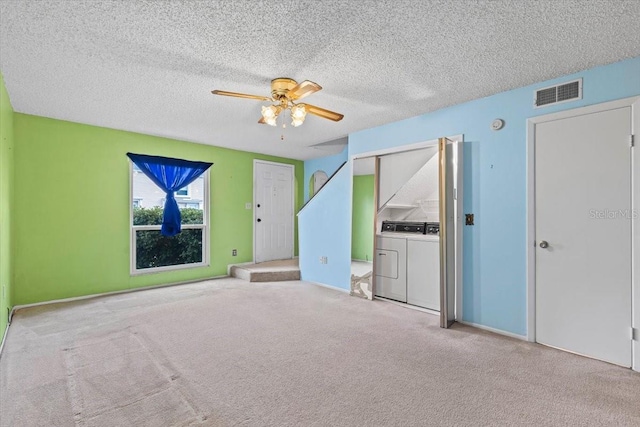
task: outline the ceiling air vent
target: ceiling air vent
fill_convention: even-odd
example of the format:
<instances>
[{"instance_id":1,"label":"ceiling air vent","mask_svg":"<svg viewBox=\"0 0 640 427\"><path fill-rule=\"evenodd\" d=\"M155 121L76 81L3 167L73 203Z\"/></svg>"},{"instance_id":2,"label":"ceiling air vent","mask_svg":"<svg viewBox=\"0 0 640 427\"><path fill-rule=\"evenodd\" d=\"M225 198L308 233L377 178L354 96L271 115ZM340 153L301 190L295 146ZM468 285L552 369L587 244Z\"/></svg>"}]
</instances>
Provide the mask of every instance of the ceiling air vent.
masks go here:
<instances>
[{"instance_id":1,"label":"ceiling air vent","mask_svg":"<svg viewBox=\"0 0 640 427\"><path fill-rule=\"evenodd\" d=\"M534 104L535 108L581 99L582 99L582 79L577 79L577 80L562 84L537 90L534 95Z\"/></svg>"}]
</instances>

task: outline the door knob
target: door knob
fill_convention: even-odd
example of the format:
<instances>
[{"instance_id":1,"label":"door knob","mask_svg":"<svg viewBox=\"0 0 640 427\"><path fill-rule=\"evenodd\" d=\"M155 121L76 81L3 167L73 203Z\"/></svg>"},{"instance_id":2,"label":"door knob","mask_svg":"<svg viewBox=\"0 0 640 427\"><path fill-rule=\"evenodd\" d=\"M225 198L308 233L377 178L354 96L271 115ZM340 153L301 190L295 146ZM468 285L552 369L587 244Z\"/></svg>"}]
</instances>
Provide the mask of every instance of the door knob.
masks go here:
<instances>
[{"instance_id":1,"label":"door knob","mask_svg":"<svg viewBox=\"0 0 640 427\"><path fill-rule=\"evenodd\" d=\"M258 217L257 222L261 222L261 219L259 218Z\"/></svg>"},{"instance_id":2,"label":"door knob","mask_svg":"<svg viewBox=\"0 0 640 427\"><path fill-rule=\"evenodd\" d=\"M545 249L549 247L549 245L547 241L542 240L539 244L540 248L541 248Z\"/></svg>"}]
</instances>

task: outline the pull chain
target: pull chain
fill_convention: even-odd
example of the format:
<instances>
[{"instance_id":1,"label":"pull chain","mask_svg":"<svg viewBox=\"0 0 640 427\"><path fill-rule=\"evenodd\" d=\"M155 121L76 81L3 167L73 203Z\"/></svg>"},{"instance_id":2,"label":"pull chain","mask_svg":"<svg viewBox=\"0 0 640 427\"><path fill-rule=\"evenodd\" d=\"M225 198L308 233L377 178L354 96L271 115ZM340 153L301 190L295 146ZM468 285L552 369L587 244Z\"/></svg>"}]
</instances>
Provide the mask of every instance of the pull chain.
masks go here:
<instances>
[{"instance_id":1,"label":"pull chain","mask_svg":"<svg viewBox=\"0 0 640 427\"><path fill-rule=\"evenodd\" d=\"M282 117L282 126L283 130L281 134L281 141L285 140L284 139L284 129L286 129L286 125L285 118L284 119L285 114L283 113L281 117Z\"/></svg>"}]
</instances>

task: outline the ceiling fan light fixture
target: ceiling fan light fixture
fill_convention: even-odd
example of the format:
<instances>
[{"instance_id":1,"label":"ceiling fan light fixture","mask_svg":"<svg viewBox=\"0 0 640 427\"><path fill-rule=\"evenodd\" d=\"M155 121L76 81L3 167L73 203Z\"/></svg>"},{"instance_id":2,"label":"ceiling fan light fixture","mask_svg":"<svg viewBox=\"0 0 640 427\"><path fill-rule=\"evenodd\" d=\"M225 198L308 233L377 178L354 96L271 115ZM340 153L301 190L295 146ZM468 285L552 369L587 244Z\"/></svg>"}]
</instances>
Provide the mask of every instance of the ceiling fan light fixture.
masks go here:
<instances>
[{"instance_id":1,"label":"ceiling fan light fixture","mask_svg":"<svg viewBox=\"0 0 640 427\"><path fill-rule=\"evenodd\" d=\"M292 126L297 127L303 124L307 113L304 104L300 104L296 105L292 105L291 110Z\"/></svg>"},{"instance_id":2,"label":"ceiling fan light fixture","mask_svg":"<svg viewBox=\"0 0 640 427\"><path fill-rule=\"evenodd\" d=\"M304 120L305 117L307 113L304 104L296 104L298 105L293 105L291 108L291 112L292 118L296 119L300 119Z\"/></svg>"},{"instance_id":3,"label":"ceiling fan light fixture","mask_svg":"<svg viewBox=\"0 0 640 427\"><path fill-rule=\"evenodd\" d=\"M272 105L268 106L262 106L262 111L261 109L262 116L267 124L269 120L269 119L273 119L275 122L275 118L279 115L279 110L276 106Z\"/></svg>"}]
</instances>

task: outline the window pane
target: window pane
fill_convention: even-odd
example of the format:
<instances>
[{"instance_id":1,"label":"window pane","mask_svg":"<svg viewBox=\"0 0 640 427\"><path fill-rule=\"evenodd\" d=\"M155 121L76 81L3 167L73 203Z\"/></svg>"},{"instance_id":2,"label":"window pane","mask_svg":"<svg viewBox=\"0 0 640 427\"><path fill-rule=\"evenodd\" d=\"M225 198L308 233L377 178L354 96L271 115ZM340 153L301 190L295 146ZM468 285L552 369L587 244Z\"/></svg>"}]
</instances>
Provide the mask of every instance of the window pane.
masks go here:
<instances>
[{"instance_id":1,"label":"window pane","mask_svg":"<svg viewBox=\"0 0 640 427\"><path fill-rule=\"evenodd\" d=\"M134 212L133 225L160 225L162 222L162 217L166 194L143 173L141 171L134 168L132 175L132 199L138 202L134 204ZM204 176L201 176L188 186L176 193L188 194L187 200L183 197L178 201L178 205L181 211L182 220L182 224L203 224L204 190Z\"/></svg>"},{"instance_id":2,"label":"window pane","mask_svg":"<svg viewBox=\"0 0 640 427\"><path fill-rule=\"evenodd\" d=\"M163 208L159 207L147 208L141 207L138 203L138 206L134 206L133 213L133 225L161 225L163 217Z\"/></svg>"},{"instance_id":3,"label":"window pane","mask_svg":"<svg viewBox=\"0 0 640 427\"><path fill-rule=\"evenodd\" d=\"M166 196L165 192L161 189L143 173L139 170L134 169L132 175L132 188L133 192L132 197L133 200L138 200L141 207L149 208L156 207L163 207Z\"/></svg>"},{"instance_id":4,"label":"window pane","mask_svg":"<svg viewBox=\"0 0 640 427\"><path fill-rule=\"evenodd\" d=\"M166 237L161 234L159 230L140 230L136 231L136 269L143 269L175 265L199 263L203 262L203 229L186 229L176 236L170 237Z\"/></svg>"}]
</instances>

